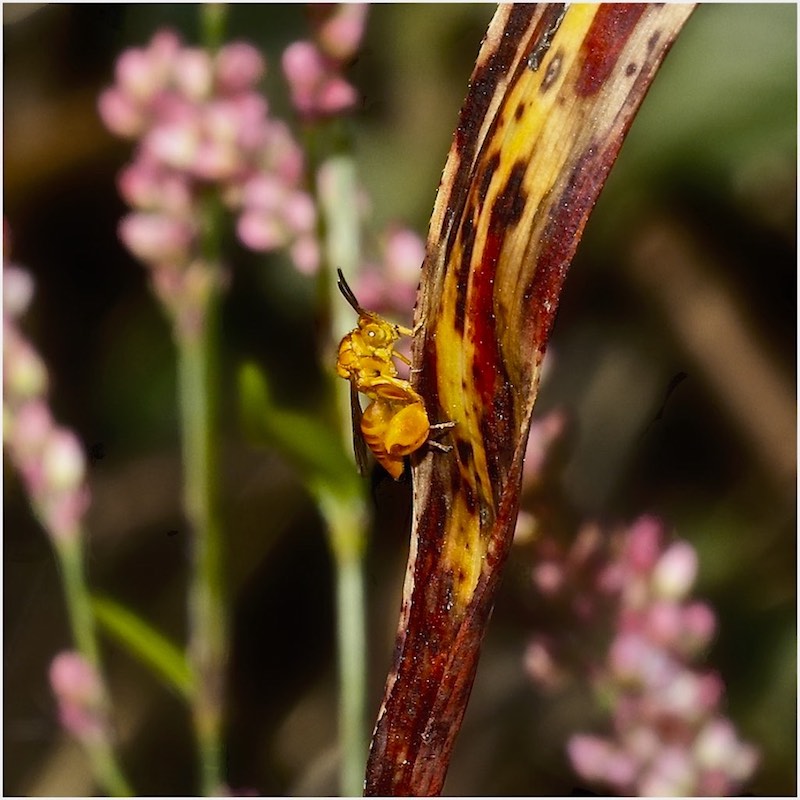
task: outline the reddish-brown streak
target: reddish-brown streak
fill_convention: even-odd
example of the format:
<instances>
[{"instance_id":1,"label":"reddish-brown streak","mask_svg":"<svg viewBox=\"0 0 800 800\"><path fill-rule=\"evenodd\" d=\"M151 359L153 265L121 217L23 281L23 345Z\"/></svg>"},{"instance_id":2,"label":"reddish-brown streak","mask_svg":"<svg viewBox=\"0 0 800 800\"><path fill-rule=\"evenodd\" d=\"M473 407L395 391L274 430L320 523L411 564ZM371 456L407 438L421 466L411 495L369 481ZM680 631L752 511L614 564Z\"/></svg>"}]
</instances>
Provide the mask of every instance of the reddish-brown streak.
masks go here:
<instances>
[{"instance_id":1,"label":"reddish-brown streak","mask_svg":"<svg viewBox=\"0 0 800 800\"><path fill-rule=\"evenodd\" d=\"M481 421L491 418L494 435L487 437L482 435L489 473L493 486L497 485L495 478L507 461L508 453L500 446L505 432L501 421L510 422L513 410L508 378L498 345L494 307L494 285L497 263L507 231L502 225L490 223L480 265L473 271L472 290L470 298L470 315L473 331L473 341L472 374L482 413Z\"/></svg>"},{"instance_id":2,"label":"reddish-brown streak","mask_svg":"<svg viewBox=\"0 0 800 800\"><path fill-rule=\"evenodd\" d=\"M646 9L646 4L609 3L600 5L582 45L581 54L583 61L575 89L577 96L588 96L598 91L607 79L616 63L622 50L639 19Z\"/></svg>"},{"instance_id":3,"label":"reddish-brown streak","mask_svg":"<svg viewBox=\"0 0 800 800\"><path fill-rule=\"evenodd\" d=\"M500 164L500 156L499 152L495 152L488 160L483 170L483 174L478 179L478 187L477 194L479 205L482 207L486 199L491 182Z\"/></svg>"},{"instance_id":4,"label":"reddish-brown streak","mask_svg":"<svg viewBox=\"0 0 800 800\"><path fill-rule=\"evenodd\" d=\"M541 357L544 353L556 313L561 290L569 264L576 249L589 214L605 181L606 176L621 144L621 139L601 153L590 146L579 160L566 182L566 186L559 200L552 206L560 211L551 217L542 237L543 244L532 279L525 291L525 297L531 300L525 319L526 333L536 345Z\"/></svg>"},{"instance_id":5,"label":"reddish-brown streak","mask_svg":"<svg viewBox=\"0 0 800 800\"><path fill-rule=\"evenodd\" d=\"M454 265L454 278L456 285L454 328L457 333L463 335L466 309L466 296L467 280L475 242L476 232L473 220L473 210L470 205L466 210L460 229L459 237L461 241L462 249L459 259Z\"/></svg>"},{"instance_id":6,"label":"reddish-brown streak","mask_svg":"<svg viewBox=\"0 0 800 800\"><path fill-rule=\"evenodd\" d=\"M487 59L484 64L476 68L471 78L469 91L461 110L455 134L454 146L463 166L473 165L480 142L477 134L486 117L487 112L500 81L508 78L511 65L515 57L518 45L536 11L536 6L529 4L517 4L512 7L501 39L496 49ZM462 168L456 174L448 201L448 219L458 219L467 200L472 177L472 169ZM444 243L445 259L449 258L455 230L449 229L448 241Z\"/></svg>"},{"instance_id":7,"label":"reddish-brown streak","mask_svg":"<svg viewBox=\"0 0 800 800\"><path fill-rule=\"evenodd\" d=\"M425 354L424 359L429 368L416 374L417 378L417 389L424 399L429 418L435 422L448 420L442 418L442 411L439 399L436 379L438 358L434 340L426 335L424 342Z\"/></svg>"}]
</instances>

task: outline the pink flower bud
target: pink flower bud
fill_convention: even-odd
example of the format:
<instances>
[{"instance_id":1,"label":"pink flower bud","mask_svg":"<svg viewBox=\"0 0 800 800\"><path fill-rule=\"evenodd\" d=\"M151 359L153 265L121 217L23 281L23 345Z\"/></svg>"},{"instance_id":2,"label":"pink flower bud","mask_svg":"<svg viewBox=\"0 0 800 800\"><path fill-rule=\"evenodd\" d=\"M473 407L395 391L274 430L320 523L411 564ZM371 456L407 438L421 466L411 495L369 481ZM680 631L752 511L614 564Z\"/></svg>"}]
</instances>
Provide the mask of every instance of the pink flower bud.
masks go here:
<instances>
[{"instance_id":1,"label":"pink flower bud","mask_svg":"<svg viewBox=\"0 0 800 800\"><path fill-rule=\"evenodd\" d=\"M54 423L49 408L42 398L36 398L25 403L15 415L12 429L9 433L9 441L20 458L26 460L32 457L38 459L54 427Z\"/></svg>"},{"instance_id":2,"label":"pink flower bud","mask_svg":"<svg viewBox=\"0 0 800 800\"><path fill-rule=\"evenodd\" d=\"M77 489L82 483L85 473L85 458L80 444L76 436L71 432L62 428L56 428L46 444L43 454L43 474L50 488L54 491L68 491Z\"/></svg>"},{"instance_id":3,"label":"pink flower bud","mask_svg":"<svg viewBox=\"0 0 800 800\"><path fill-rule=\"evenodd\" d=\"M276 176L268 172L260 172L247 180L243 187L242 202L244 209L261 212L267 212L274 215L280 210L285 200L287 188L285 183Z\"/></svg>"},{"instance_id":4,"label":"pink flower bud","mask_svg":"<svg viewBox=\"0 0 800 800\"><path fill-rule=\"evenodd\" d=\"M42 522L50 536L57 542L64 542L73 541L81 535L81 527L83 518L90 504L90 495L87 487L81 486L73 490L61 492L44 494L40 499L42 510Z\"/></svg>"},{"instance_id":5,"label":"pink flower bud","mask_svg":"<svg viewBox=\"0 0 800 800\"><path fill-rule=\"evenodd\" d=\"M669 646L678 641L683 632L683 620L682 609L674 602L664 600L655 602L647 609L645 623L648 637L652 640L662 646Z\"/></svg>"},{"instance_id":6,"label":"pink flower bud","mask_svg":"<svg viewBox=\"0 0 800 800\"><path fill-rule=\"evenodd\" d=\"M419 281L421 267L425 257L425 244L423 239L415 232L407 228L395 227L388 230L384 249L387 271L392 281L398 281L407 282L415 288Z\"/></svg>"},{"instance_id":7,"label":"pink flower bud","mask_svg":"<svg viewBox=\"0 0 800 800\"><path fill-rule=\"evenodd\" d=\"M534 639L525 650L524 661L524 666L528 674L538 685L551 690L557 688L563 683L564 677L555 660L548 645L542 639Z\"/></svg>"},{"instance_id":8,"label":"pink flower bud","mask_svg":"<svg viewBox=\"0 0 800 800\"><path fill-rule=\"evenodd\" d=\"M234 102L225 100L217 100L208 103L203 109L202 120L202 128L205 135L221 142L232 143L237 140L240 117L237 106Z\"/></svg>"},{"instance_id":9,"label":"pink flower bud","mask_svg":"<svg viewBox=\"0 0 800 800\"><path fill-rule=\"evenodd\" d=\"M757 751L749 745L743 745L739 740L733 725L729 720L722 717L717 717L707 722L694 741L694 757L699 766L704 769L721 769L728 773L738 781L746 780L754 772L758 759Z\"/></svg>"},{"instance_id":10,"label":"pink flower bud","mask_svg":"<svg viewBox=\"0 0 800 800\"><path fill-rule=\"evenodd\" d=\"M580 734L570 737L567 747L569 757L573 767L584 779L591 780L601 778L604 773L604 766L610 753L610 747L607 741L598 737L584 734Z\"/></svg>"},{"instance_id":11,"label":"pink flower bud","mask_svg":"<svg viewBox=\"0 0 800 800\"><path fill-rule=\"evenodd\" d=\"M125 51L120 55L116 63L115 71L116 83L122 93L141 106L145 104L162 88L165 76L158 63L153 59L147 51L139 48L133 48Z\"/></svg>"},{"instance_id":12,"label":"pink flower bud","mask_svg":"<svg viewBox=\"0 0 800 800\"><path fill-rule=\"evenodd\" d=\"M652 569L658 559L661 549L662 527L659 521L652 517L645 516L636 521L631 528L627 540L625 551L625 558L631 569L637 572L646 573Z\"/></svg>"},{"instance_id":13,"label":"pink flower bud","mask_svg":"<svg viewBox=\"0 0 800 800\"><path fill-rule=\"evenodd\" d=\"M167 29L161 29L154 34L147 49L148 54L160 70L164 71L174 60L181 47L181 39L174 31Z\"/></svg>"},{"instance_id":14,"label":"pink flower bud","mask_svg":"<svg viewBox=\"0 0 800 800\"><path fill-rule=\"evenodd\" d=\"M127 248L138 258L148 263L178 264L183 263L187 258L192 235L188 225L174 218L152 213L134 213L123 218L119 227L119 236Z\"/></svg>"},{"instance_id":15,"label":"pink flower bud","mask_svg":"<svg viewBox=\"0 0 800 800\"><path fill-rule=\"evenodd\" d=\"M206 51L198 48L186 48L181 50L176 54L173 65L174 80L177 88L181 93L194 102L198 102L204 100L210 96L213 84L213 71L211 57Z\"/></svg>"},{"instance_id":16,"label":"pink flower bud","mask_svg":"<svg viewBox=\"0 0 800 800\"><path fill-rule=\"evenodd\" d=\"M565 576L563 564L552 561L544 561L534 566L532 575L533 581L539 592L546 596L551 596L557 593L563 585Z\"/></svg>"},{"instance_id":17,"label":"pink flower bud","mask_svg":"<svg viewBox=\"0 0 800 800\"><path fill-rule=\"evenodd\" d=\"M265 157L261 166L267 168L277 176L288 184L297 184L303 176L304 160L302 151L294 139L288 127L282 122L271 121L267 129L267 143L265 147Z\"/></svg>"},{"instance_id":18,"label":"pink flower bud","mask_svg":"<svg viewBox=\"0 0 800 800\"><path fill-rule=\"evenodd\" d=\"M695 784L696 776L695 770L688 752L682 748L675 746L663 747L647 771L641 778L638 785L639 793L644 796L683 796L690 795Z\"/></svg>"},{"instance_id":19,"label":"pink flower bud","mask_svg":"<svg viewBox=\"0 0 800 800\"><path fill-rule=\"evenodd\" d=\"M305 115L312 115L317 112L317 93L320 86L327 77L327 67L318 49L313 43L306 41L298 41L288 46L282 55L282 65L285 76L290 87L293 104L299 113Z\"/></svg>"},{"instance_id":20,"label":"pink flower bud","mask_svg":"<svg viewBox=\"0 0 800 800\"><path fill-rule=\"evenodd\" d=\"M236 148L228 143L212 140L201 142L197 150L191 172L196 176L204 180L221 182L232 180L243 168Z\"/></svg>"},{"instance_id":21,"label":"pink flower bud","mask_svg":"<svg viewBox=\"0 0 800 800\"><path fill-rule=\"evenodd\" d=\"M332 76L321 84L317 90L313 102L313 112L325 115L335 115L351 109L355 106L358 100L358 94L352 85L343 78L336 76Z\"/></svg>"},{"instance_id":22,"label":"pink flower bud","mask_svg":"<svg viewBox=\"0 0 800 800\"><path fill-rule=\"evenodd\" d=\"M317 33L317 38L322 49L328 56L340 62L350 59L356 52L361 42L364 32L367 14L369 9L368 5L359 3L342 3L336 5L336 10L322 25Z\"/></svg>"},{"instance_id":23,"label":"pink flower bud","mask_svg":"<svg viewBox=\"0 0 800 800\"><path fill-rule=\"evenodd\" d=\"M11 399L17 402L38 397L44 395L47 389L48 377L44 363L32 346L15 331L7 329L4 334L4 387L7 401Z\"/></svg>"},{"instance_id":24,"label":"pink flower bud","mask_svg":"<svg viewBox=\"0 0 800 800\"><path fill-rule=\"evenodd\" d=\"M12 318L17 318L26 312L34 295L34 280L27 270L12 264L5 264L3 270L3 307L5 314Z\"/></svg>"},{"instance_id":25,"label":"pink flower bud","mask_svg":"<svg viewBox=\"0 0 800 800\"><path fill-rule=\"evenodd\" d=\"M288 197L283 208L283 218L289 230L297 234L313 232L317 217L315 204L310 195L302 191L295 191Z\"/></svg>"},{"instance_id":26,"label":"pink flower bud","mask_svg":"<svg viewBox=\"0 0 800 800\"><path fill-rule=\"evenodd\" d=\"M98 112L104 124L112 133L125 138L133 138L139 135L145 127L146 117L140 106L127 95L115 87L103 91L98 98Z\"/></svg>"},{"instance_id":27,"label":"pink flower bud","mask_svg":"<svg viewBox=\"0 0 800 800\"><path fill-rule=\"evenodd\" d=\"M295 266L300 273L306 275L312 275L316 273L319 267L320 259L319 245L315 237L310 235L300 237L294 241L290 248L290 256Z\"/></svg>"},{"instance_id":28,"label":"pink flower bud","mask_svg":"<svg viewBox=\"0 0 800 800\"><path fill-rule=\"evenodd\" d=\"M610 648L609 655L609 664L616 679L624 684L643 685L657 685L665 682L671 669L671 663L666 653L662 650L649 644L642 636L634 633L623 633L615 638Z\"/></svg>"},{"instance_id":29,"label":"pink flower bud","mask_svg":"<svg viewBox=\"0 0 800 800\"><path fill-rule=\"evenodd\" d=\"M80 740L95 739L103 735L104 726L100 710L102 706L102 688L96 671L78 652L61 652L51 664L49 677L52 689L58 701L61 722L65 729Z\"/></svg>"},{"instance_id":30,"label":"pink flower bud","mask_svg":"<svg viewBox=\"0 0 800 800\"><path fill-rule=\"evenodd\" d=\"M655 567L652 578L652 589L658 597L673 599L681 599L687 595L694 583L698 567L696 551L687 542L675 542L663 553Z\"/></svg>"},{"instance_id":31,"label":"pink flower bud","mask_svg":"<svg viewBox=\"0 0 800 800\"><path fill-rule=\"evenodd\" d=\"M123 169L119 175L117 181L119 192L129 205L141 211L161 211L178 216L190 213L192 208L192 194L184 174L166 169L140 158Z\"/></svg>"},{"instance_id":32,"label":"pink flower bud","mask_svg":"<svg viewBox=\"0 0 800 800\"><path fill-rule=\"evenodd\" d=\"M176 170L190 170L196 159L201 139L198 121L194 119L184 119L159 124L152 128L143 141L144 151L151 157Z\"/></svg>"},{"instance_id":33,"label":"pink flower bud","mask_svg":"<svg viewBox=\"0 0 800 800\"><path fill-rule=\"evenodd\" d=\"M688 722L694 721L702 716L705 710L700 703L703 687L699 676L689 670L681 670L670 680L666 686L662 686L653 700L658 707L661 713Z\"/></svg>"},{"instance_id":34,"label":"pink flower bud","mask_svg":"<svg viewBox=\"0 0 800 800\"><path fill-rule=\"evenodd\" d=\"M693 602L684 608L682 618L684 630L684 640L686 648L692 652L701 650L709 645L715 634L716 628L716 618L714 612L705 602Z\"/></svg>"},{"instance_id":35,"label":"pink flower bud","mask_svg":"<svg viewBox=\"0 0 800 800\"><path fill-rule=\"evenodd\" d=\"M266 71L266 64L260 52L252 45L242 42L228 44L221 48L215 57L215 69L217 86L222 93L231 94L245 91L261 80Z\"/></svg>"},{"instance_id":36,"label":"pink flower bud","mask_svg":"<svg viewBox=\"0 0 800 800\"><path fill-rule=\"evenodd\" d=\"M719 705L722 699L724 692L724 685L720 676L715 672L710 671L698 675L698 689L697 704L702 710L703 714L707 714Z\"/></svg>"},{"instance_id":37,"label":"pink flower bud","mask_svg":"<svg viewBox=\"0 0 800 800\"><path fill-rule=\"evenodd\" d=\"M614 782L616 786L621 787L631 782L635 776L635 768L633 762L620 754L614 746L607 740L596 736L581 734L570 736L567 746L568 756L573 767L578 774L585 779L591 781L601 780Z\"/></svg>"},{"instance_id":38,"label":"pink flower bud","mask_svg":"<svg viewBox=\"0 0 800 800\"><path fill-rule=\"evenodd\" d=\"M252 93L247 93L229 101L229 106L236 119L236 141L241 149L250 156L258 157L267 146L270 138L270 130L271 122L267 119L268 105L265 99L259 95Z\"/></svg>"},{"instance_id":39,"label":"pink flower bud","mask_svg":"<svg viewBox=\"0 0 800 800\"><path fill-rule=\"evenodd\" d=\"M273 216L269 216L256 212L245 211L239 218L237 225L237 235L245 246L256 251L269 251L277 249L285 245L287 241L286 231L280 223Z\"/></svg>"},{"instance_id":40,"label":"pink flower bud","mask_svg":"<svg viewBox=\"0 0 800 800\"><path fill-rule=\"evenodd\" d=\"M308 92L324 78L326 73L326 67L318 48L311 41L298 41L289 45L284 51L282 57L282 66L285 76L293 91L304 93Z\"/></svg>"}]
</instances>

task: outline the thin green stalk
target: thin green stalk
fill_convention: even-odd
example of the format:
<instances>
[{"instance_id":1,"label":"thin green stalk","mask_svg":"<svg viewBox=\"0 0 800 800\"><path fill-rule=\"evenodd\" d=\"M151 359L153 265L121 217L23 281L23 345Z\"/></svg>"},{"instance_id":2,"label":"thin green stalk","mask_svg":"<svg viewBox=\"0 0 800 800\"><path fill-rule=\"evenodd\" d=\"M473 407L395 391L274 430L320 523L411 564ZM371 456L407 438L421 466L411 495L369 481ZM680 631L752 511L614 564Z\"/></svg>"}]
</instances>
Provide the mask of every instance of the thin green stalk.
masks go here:
<instances>
[{"instance_id":1,"label":"thin green stalk","mask_svg":"<svg viewBox=\"0 0 800 800\"><path fill-rule=\"evenodd\" d=\"M226 3L210 2L202 5L200 11L201 39L207 49L212 53L219 49L224 41L228 9Z\"/></svg>"},{"instance_id":2,"label":"thin green stalk","mask_svg":"<svg viewBox=\"0 0 800 800\"><path fill-rule=\"evenodd\" d=\"M183 330L178 323L178 360L185 512L192 531L192 559L189 593L189 634L188 653L195 689L192 695L192 709L199 760L201 794L209 796L221 793L224 781L224 748L223 743L224 689L227 654L227 608L225 600L223 554L218 495L218 447L219 267L221 252L221 207L217 197L208 196L203 209L201 255L210 282L205 296L195 298L198 324ZM200 35L204 45L212 53L219 49L224 39L227 10L223 3L210 3L200 7Z\"/></svg>"},{"instance_id":3,"label":"thin green stalk","mask_svg":"<svg viewBox=\"0 0 800 800\"><path fill-rule=\"evenodd\" d=\"M341 752L340 775L340 790L343 796L361 796L363 788L367 741L365 728L366 710L366 657L364 579L364 554L366 543L366 512L362 496L343 497L323 490L317 493L318 504L327 524L330 544L335 563L337 656L339 676L339 731Z\"/></svg>"},{"instance_id":4,"label":"thin green stalk","mask_svg":"<svg viewBox=\"0 0 800 800\"><path fill-rule=\"evenodd\" d=\"M193 697L193 714L200 765L200 784L203 795L219 794L223 783L223 751L222 734L224 699L224 684L227 649L227 619L223 575L223 550L218 508L218 338L218 281L211 276L208 294L203 299L196 298L199 323L188 331L178 332L179 401L182 432L182 453L184 469L184 508L192 533L192 564L189 593L189 656L196 688ZM219 250L219 210L216 201L210 201L207 207L203 253L206 266L216 277Z\"/></svg>"},{"instance_id":5,"label":"thin green stalk","mask_svg":"<svg viewBox=\"0 0 800 800\"><path fill-rule=\"evenodd\" d=\"M81 531L76 531L74 537L56 542L56 550L61 566L65 596L71 627L76 646L81 655L93 668L99 681L102 698L101 712L106 719L110 718L110 700L100 664L96 632L89 591L85 576L82 549L83 535ZM100 785L114 796L121 797L130 796L134 794L125 777L119 764L111 742L108 738L84 742L94 776Z\"/></svg>"},{"instance_id":6,"label":"thin green stalk","mask_svg":"<svg viewBox=\"0 0 800 800\"><path fill-rule=\"evenodd\" d=\"M367 521L363 495L356 497L337 497L320 504L328 526L328 535L336 570L336 627L339 675L339 727L341 748L340 787L343 795L356 796L362 794L367 744L365 723L366 693L366 650L363 558L366 549ZM345 153L328 157L319 168L327 173L324 185L317 187L324 237L324 259L329 286L335 268L341 268L346 275L354 275L360 261L360 249L356 174L352 156ZM352 434L347 385L336 380L337 415L344 439L349 440ZM334 301L333 309L342 309L325 315L333 321L333 330L342 331L351 326L350 311ZM330 291L322 293L328 303L332 300Z\"/></svg>"}]
</instances>

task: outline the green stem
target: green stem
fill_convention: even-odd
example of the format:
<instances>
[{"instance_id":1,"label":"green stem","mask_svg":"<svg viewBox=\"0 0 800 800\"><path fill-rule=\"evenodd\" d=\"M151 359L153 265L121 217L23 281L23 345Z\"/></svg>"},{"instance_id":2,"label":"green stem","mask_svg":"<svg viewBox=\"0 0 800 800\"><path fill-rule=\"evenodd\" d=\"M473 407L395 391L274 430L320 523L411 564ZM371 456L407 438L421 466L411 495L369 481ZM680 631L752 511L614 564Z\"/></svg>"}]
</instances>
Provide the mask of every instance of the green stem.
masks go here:
<instances>
[{"instance_id":1,"label":"green stem","mask_svg":"<svg viewBox=\"0 0 800 800\"><path fill-rule=\"evenodd\" d=\"M82 531L76 531L73 537L56 542L56 550L61 567L67 609L76 646L81 655L93 668L98 679L102 701L100 711L105 719L110 719L111 705L107 688L101 669L96 632L89 591L85 576L82 543L84 539ZM119 797L132 796L133 792L128 783L119 764L111 742L107 737L83 742L89 758L93 774L100 785L112 795Z\"/></svg>"},{"instance_id":2,"label":"green stem","mask_svg":"<svg viewBox=\"0 0 800 800\"><path fill-rule=\"evenodd\" d=\"M212 53L218 50L224 40L228 9L226 3L210 2L202 5L200 12L201 40L206 48Z\"/></svg>"},{"instance_id":3,"label":"green stem","mask_svg":"<svg viewBox=\"0 0 800 800\"><path fill-rule=\"evenodd\" d=\"M336 569L336 627L339 674L340 740L341 744L340 789L345 796L357 796L362 794L367 742L365 725L366 667L366 651L363 559L366 548L367 519L362 491L356 498L339 496L318 499L327 524L329 541ZM347 151L327 157L316 171L325 170L325 181L315 187L322 220L324 265L323 278L328 284L322 287L321 298L335 309L323 316L332 321L332 331L340 332L352 326L351 310L343 303L336 303L330 289L335 268L341 268L346 275L354 275L360 263L360 246L356 171L352 156ZM349 442L352 435L348 387L344 381L336 379L335 394L338 420L344 438Z\"/></svg>"},{"instance_id":4,"label":"green stem","mask_svg":"<svg viewBox=\"0 0 800 800\"><path fill-rule=\"evenodd\" d=\"M336 572L336 607L339 684L339 733L341 745L340 789L343 796L361 796L363 788L367 742L365 727L366 657L364 583L363 559L366 541L366 517L363 499L359 496L350 498L328 495L317 499L328 526L329 542L334 556Z\"/></svg>"},{"instance_id":5,"label":"green stem","mask_svg":"<svg viewBox=\"0 0 800 800\"><path fill-rule=\"evenodd\" d=\"M189 657L196 689L193 695L193 714L201 772L200 781L202 793L206 795L219 794L223 781L223 753L222 736L225 670L227 653L227 613L224 594L222 542L218 508L218 336L218 300L219 208L215 198L207 203L203 252L205 266L213 275L207 295L203 299L197 298L199 323L188 330L178 330L179 401L182 431L182 456L184 468L184 508L192 533L192 564L189 593Z\"/></svg>"}]
</instances>

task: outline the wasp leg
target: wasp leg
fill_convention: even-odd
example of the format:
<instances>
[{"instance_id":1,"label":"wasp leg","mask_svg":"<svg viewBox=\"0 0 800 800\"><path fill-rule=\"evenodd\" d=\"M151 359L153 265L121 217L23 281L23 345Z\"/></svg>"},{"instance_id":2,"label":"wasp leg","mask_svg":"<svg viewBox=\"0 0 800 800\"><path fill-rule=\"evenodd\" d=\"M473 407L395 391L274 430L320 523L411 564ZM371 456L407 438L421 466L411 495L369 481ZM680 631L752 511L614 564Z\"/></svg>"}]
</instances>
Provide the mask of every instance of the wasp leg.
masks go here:
<instances>
[{"instance_id":1,"label":"wasp leg","mask_svg":"<svg viewBox=\"0 0 800 800\"><path fill-rule=\"evenodd\" d=\"M452 451L453 447L450 445L445 445L433 439L429 439L427 443L430 447L439 451L446 453Z\"/></svg>"},{"instance_id":2,"label":"wasp leg","mask_svg":"<svg viewBox=\"0 0 800 800\"><path fill-rule=\"evenodd\" d=\"M429 432L429 438L427 442L429 446L441 452L449 452L453 449L451 445L445 445L435 440L433 436L438 435L456 426L456 421L447 421L449 422L438 423L430 425Z\"/></svg>"},{"instance_id":3,"label":"wasp leg","mask_svg":"<svg viewBox=\"0 0 800 800\"><path fill-rule=\"evenodd\" d=\"M450 421L446 422L438 423L430 425L430 431L443 431L451 429L456 426L457 423L454 421Z\"/></svg>"}]
</instances>

